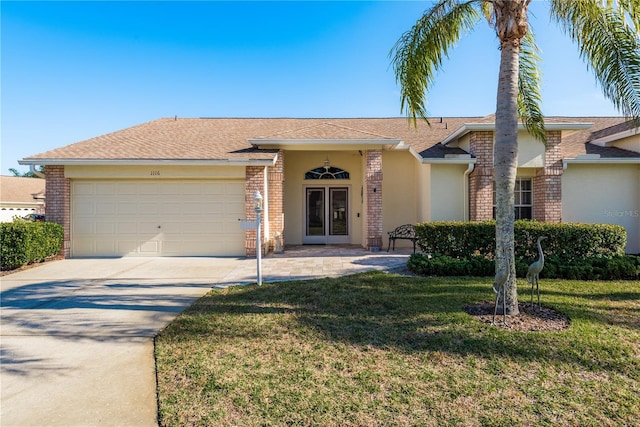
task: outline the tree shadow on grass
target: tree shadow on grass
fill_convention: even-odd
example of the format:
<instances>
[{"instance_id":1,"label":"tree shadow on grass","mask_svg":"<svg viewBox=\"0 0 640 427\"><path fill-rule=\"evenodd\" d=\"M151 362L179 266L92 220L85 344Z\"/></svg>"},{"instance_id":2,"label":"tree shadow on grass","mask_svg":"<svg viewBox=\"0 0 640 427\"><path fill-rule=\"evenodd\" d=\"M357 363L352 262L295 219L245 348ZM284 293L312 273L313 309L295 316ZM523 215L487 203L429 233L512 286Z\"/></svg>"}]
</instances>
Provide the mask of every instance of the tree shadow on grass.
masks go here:
<instances>
[{"instance_id":1,"label":"tree shadow on grass","mask_svg":"<svg viewBox=\"0 0 640 427\"><path fill-rule=\"evenodd\" d=\"M374 272L340 278L286 283L231 289L224 293L211 293L203 298L174 323L181 333L206 333L202 330L190 330L187 319L195 315L222 315L227 323L234 322L233 315L243 316L248 314L286 316L300 326L329 340L350 345L391 349L411 354L418 352L444 352L465 356L507 358L516 360L574 364L590 369L594 368L620 372L640 369L640 361L624 355L625 351L607 349L620 344L612 341L602 342L601 337L581 336L570 330L559 333L523 333L502 330L474 320L461 309L466 304L491 298L491 280L462 278L456 281L400 276ZM269 335L268 330L253 331L255 323L241 323L241 327L232 333L245 337Z\"/></svg>"}]
</instances>

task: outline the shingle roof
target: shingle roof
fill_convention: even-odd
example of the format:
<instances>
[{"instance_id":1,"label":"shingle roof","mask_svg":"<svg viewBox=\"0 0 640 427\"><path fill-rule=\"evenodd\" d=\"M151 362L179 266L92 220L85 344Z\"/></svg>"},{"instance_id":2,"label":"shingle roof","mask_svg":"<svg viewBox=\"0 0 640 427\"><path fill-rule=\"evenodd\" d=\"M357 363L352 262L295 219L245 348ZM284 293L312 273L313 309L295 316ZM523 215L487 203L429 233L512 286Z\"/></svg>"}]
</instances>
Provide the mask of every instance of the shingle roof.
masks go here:
<instances>
[{"instance_id":1,"label":"shingle roof","mask_svg":"<svg viewBox=\"0 0 640 427\"><path fill-rule=\"evenodd\" d=\"M614 134L629 129L629 120L619 117L582 117L578 119L572 117L572 120L588 123L593 123L592 127L588 129L580 131L564 137L560 145L563 158L574 158L580 155L587 154L598 154L604 158L623 158L640 157L639 153L614 147L603 147L589 142L607 135Z\"/></svg>"},{"instance_id":2,"label":"shingle roof","mask_svg":"<svg viewBox=\"0 0 640 427\"><path fill-rule=\"evenodd\" d=\"M25 203L35 203L34 195L38 195L40 197L44 197L45 191L45 180L37 178L30 178L10 176L0 176L0 202Z\"/></svg>"},{"instance_id":3,"label":"shingle roof","mask_svg":"<svg viewBox=\"0 0 640 427\"><path fill-rule=\"evenodd\" d=\"M189 118L163 118L28 157L23 160L32 161L40 159L77 160L222 160L235 159L272 160L275 155L275 150L263 150L253 147L249 141L260 139L327 139L379 139L400 140L425 157L443 157L447 154L464 153L459 149L438 146L440 142L465 124L472 123L494 123L492 115L484 117L448 117L430 119L431 127L419 120L417 128L405 118ZM625 123L625 118L571 117L547 117L546 123L594 123L592 128L570 134L561 144L563 156L569 157L596 152L604 157L640 156L636 153L611 147L599 147L587 142L607 128Z\"/></svg>"}]
</instances>

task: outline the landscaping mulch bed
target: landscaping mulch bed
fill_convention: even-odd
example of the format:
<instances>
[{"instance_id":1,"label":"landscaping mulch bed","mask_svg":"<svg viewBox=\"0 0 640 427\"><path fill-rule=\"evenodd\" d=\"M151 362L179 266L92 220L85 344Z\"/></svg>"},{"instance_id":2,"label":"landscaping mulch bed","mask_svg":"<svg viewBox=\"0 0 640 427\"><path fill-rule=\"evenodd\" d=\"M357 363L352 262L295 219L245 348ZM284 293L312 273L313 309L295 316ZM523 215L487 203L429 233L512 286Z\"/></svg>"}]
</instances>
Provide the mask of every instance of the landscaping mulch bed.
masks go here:
<instances>
[{"instance_id":1,"label":"landscaping mulch bed","mask_svg":"<svg viewBox=\"0 0 640 427\"><path fill-rule=\"evenodd\" d=\"M507 325L503 325L503 316L499 314L495 316L496 326L510 330L519 331L558 331L566 329L570 326L570 319L565 315L549 307L543 306L532 305L528 303L518 303L520 314L516 316L506 316ZM478 320L484 323L492 323L495 306L495 302L478 302L480 303L470 304L463 307L464 311Z\"/></svg>"},{"instance_id":2,"label":"landscaping mulch bed","mask_svg":"<svg viewBox=\"0 0 640 427\"><path fill-rule=\"evenodd\" d=\"M26 270L40 266L46 263L65 259L63 255L57 255L52 257L47 258L43 261L39 262L36 262L19 267L15 269L7 270L0 270L0 277Z\"/></svg>"}]
</instances>

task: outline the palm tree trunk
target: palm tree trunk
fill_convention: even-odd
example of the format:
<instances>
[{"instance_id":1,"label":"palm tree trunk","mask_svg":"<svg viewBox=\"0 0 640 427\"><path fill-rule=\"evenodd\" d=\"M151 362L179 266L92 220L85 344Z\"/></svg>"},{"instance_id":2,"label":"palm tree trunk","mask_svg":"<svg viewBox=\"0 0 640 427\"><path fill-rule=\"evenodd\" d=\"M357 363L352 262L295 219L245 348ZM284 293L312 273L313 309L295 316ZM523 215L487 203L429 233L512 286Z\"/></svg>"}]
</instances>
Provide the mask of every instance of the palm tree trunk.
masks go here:
<instances>
[{"instance_id":1,"label":"palm tree trunk","mask_svg":"<svg viewBox=\"0 0 640 427\"><path fill-rule=\"evenodd\" d=\"M514 198L518 150L517 138L518 128L518 108L517 104L520 43L528 29L527 16L527 7L530 0L494 0L494 7L496 32L501 42L501 54L496 111L494 157L494 174L496 190L496 271L498 271L498 266L508 262L509 278L506 284L505 300L507 315L519 315L517 296L514 249L514 223L515 219ZM502 307L502 300L498 306Z\"/></svg>"},{"instance_id":2,"label":"palm tree trunk","mask_svg":"<svg viewBox=\"0 0 640 427\"><path fill-rule=\"evenodd\" d=\"M518 121L517 108L518 48L509 43L501 50L501 60L498 89L495 132L494 161L494 168L496 192L496 249L497 263L504 265L507 261L510 271L505 293L507 314L514 315L518 314L517 292L515 277L514 242L514 223L515 219L514 200L514 193L517 168L517 125ZM509 259L503 259L503 254ZM502 307L502 301L498 306Z\"/></svg>"}]
</instances>

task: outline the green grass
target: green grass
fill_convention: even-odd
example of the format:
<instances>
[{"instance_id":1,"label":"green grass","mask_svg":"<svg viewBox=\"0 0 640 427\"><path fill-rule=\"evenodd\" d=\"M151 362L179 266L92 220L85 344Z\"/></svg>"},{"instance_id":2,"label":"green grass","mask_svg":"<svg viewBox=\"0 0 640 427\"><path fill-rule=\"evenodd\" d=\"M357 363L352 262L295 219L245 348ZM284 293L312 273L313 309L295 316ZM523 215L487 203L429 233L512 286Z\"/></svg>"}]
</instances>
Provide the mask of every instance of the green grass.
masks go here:
<instances>
[{"instance_id":1,"label":"green grass","mask_svg":"<svg viewBox=\"0 0 640 427\"><path fill-rule=\"evenodd\" d=\"M164 426L281 426L285 425L324 426L612 426L637 425L640 418L640 282L586 282L545 280L541 284L542 303L571 317L571 327L561 332L514 332L479 322L461 310L465 304L494 299L489 278L426 278L370 273L341 278L229 288L210 292L168 326L156 340L160 424ZM523 281L521 300L527 301L526 287Z\"/></svg>"}]
</instances>

